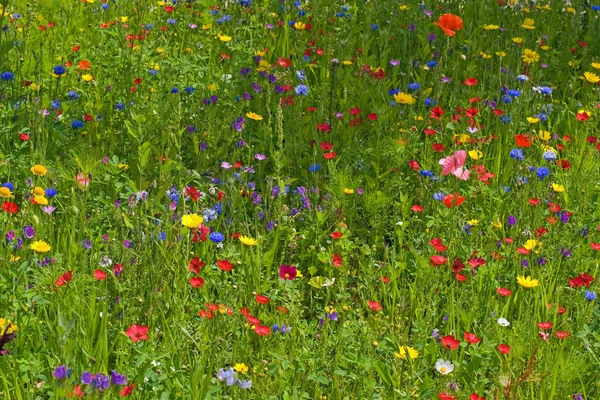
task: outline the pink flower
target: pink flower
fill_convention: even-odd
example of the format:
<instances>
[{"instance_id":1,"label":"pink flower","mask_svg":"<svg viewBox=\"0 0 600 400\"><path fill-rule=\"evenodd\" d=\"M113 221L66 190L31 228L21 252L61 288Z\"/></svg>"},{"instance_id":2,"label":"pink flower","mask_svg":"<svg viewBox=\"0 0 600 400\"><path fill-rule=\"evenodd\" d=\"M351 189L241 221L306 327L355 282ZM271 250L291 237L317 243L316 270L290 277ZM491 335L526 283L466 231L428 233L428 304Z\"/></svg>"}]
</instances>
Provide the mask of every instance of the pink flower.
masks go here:
<instances>
[{"instance_id":1,"label":"pink flower","mask_svg":"<svg viewBox=\"0 0 600 400\"><path fill-rule=\"evenodd\" d=\"M439 164L443 166L442 175L447 175L451 173L461 180L467 180L470 175L470 170L463 168L466 158L466 151L460 150L450 156L439 160Z\"/></svg>"}]
</instances>

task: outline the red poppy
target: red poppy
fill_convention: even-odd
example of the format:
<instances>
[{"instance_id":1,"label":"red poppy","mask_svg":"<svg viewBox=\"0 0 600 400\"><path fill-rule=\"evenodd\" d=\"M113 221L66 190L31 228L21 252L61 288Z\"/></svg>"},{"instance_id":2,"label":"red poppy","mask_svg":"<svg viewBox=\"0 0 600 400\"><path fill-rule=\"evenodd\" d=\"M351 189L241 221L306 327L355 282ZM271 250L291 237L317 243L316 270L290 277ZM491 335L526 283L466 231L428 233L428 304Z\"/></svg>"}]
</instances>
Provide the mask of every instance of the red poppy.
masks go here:
<instances>
[{"instance_id":1,"label":"red poppy","mask_svg":"<svg viewBox=\"0 0 600 400\"><path fill-rule=\"evenodd\" d=\"M343 258L336 253L335 253L332 258L332 260L331 260L334 267L341 267L343 263Z\"/></svg>"},{"instance_id":2,"label":"red poppy","mask_svg":"<svg viewBox=\"0 0 600 400\"><path fill-rule=\"evenodd\" d=\"M475 78L473 77L471 78L467 78L463 83L468 86L473 86L477 84L478 82L479 81Z\"/></svg>"},{"instance_id":3,"label":"red poppy","mask_svg":"<svg viewBox=\"0 0 600 400\"><path fill-rule=\"evenodd\" d=\"M504 111L499 109L496 109L493 111L495 115L500 116L502 116L504 113Z\"/></svg>"},{"instance_id":4,"label":"red poppy","mask_svg":"<svg viewBox=\"0 0 600 400\"><path fill-rule=\"evenodd\" d=\"M67 395L67 397L76 397L80 398L84 396L84 393L79 385L78 385L74 387L74 392L72 393L68 392Z\"/></svg>"},{"instance_id":5,"label":"red poppy","mask_svg":"<svg viewBox=\"0 0 600 400\"><path fill-rule=\"evenodd\" d=\"M131 384L123 388L120 393L120 397L125 397L132 393L134 391L135 387L135 383L131 383Z\"/></svg>"},{"instance_id":6,"label":"red poppy","mask_svg":"<svg viewBox=\"0 0 600 400\"><path fill-rule=\"evenodd\" d=\"M597 243L591 242L590 245L591 248L596 251L600 250L600 243Z\"/></svg>"},{"instance_id":7,"label":"red poppy","mask_svg":"<svg viewBox=\"0 0 600 400\"><path fill-rule=\"evenodd\" d=\"M372 121L376 121L378 118L377 114L373 113L369 113L371 114L368 114L368 119Z\"/></svg>"},{"instance_id":8,"label":"red poppy","mask_svg":"<svg viewBox=\"0 0 600 400\"><path fill-rule=\"evenodd\" d=\"M441 400L456 400L456 397L448 394L441 393L439 394L438 395L438 399Z\"/></svg>"},{"instance_id":9,"label":"red poppy","mask_svg":"<svg viewBox=\"0 0 600 400\"><path fill-rule=\"evenodd\" d=\"M243 315L247 317L249 315L251 315L251 313L249 309L245 307L242 307L240 310L241 315Z\"/></svg>"},{"instance_id":10,"label":"red poppy","mask_svg":"<svg viewBox=\"0 0 600 400\"><path fill-rule=\"evenodd\" d=\"M578 112L576 115L576 119L582 122L584 122L588 120L589 118L589 116L587 112Z\"/></svg>"},{"instance_id":11,"label":"red poppy","mask_svg":"<svg viewBox=\"0 0 600 400\"><path fill-rule=\"evenodd\" d=\"M197 257L195 257L190 260L189 265L189 271L199 275L201 268L206 264Z\"/></svg>"},{"instance_id":12,"label":"red poppy","mask_svg":"<svg viewBox=\"0 0 600 400\"><path fill-rule=\"evenodd\" d=\"M453 335L450 335L442 337L441 342L444 347L450 350L456 350L460 344L460 341L456 339Z\"/></svg>"},{"instance_id":13,"label":"red poppy","mask_svg":"<svg viewBox=\"0 0 600 400\"><path fill-rule=\"evenodd\" d=\"M496 290L498 294L499 294L504 297L507 297L511 295L512 291L508 289L504 288L497 288Z\"/></svg>"},{"instance_id":14,"label":"red poppy","mask_svg":"<svg viewBox=\"0 0 600 400\"><path fill-rule=\"evenodd\" d=\"M472 269L485 265L486 261L482 258L476 257L469 259L469 265L470 265Z\"/></svg>"},{"instance_id":15,"label":"red poppy","mask_svg":"<svg viewBox=\"0 0 600 400\"><path fill-rule=\"evenodd\" d=\"M459 282L465 282L467 280L467 276L466 276L462 274L457 273L456 272L455 277Z\"/></svg>"},{"instance_id":16,"label":"red poppy","mask_svg":"<svg viewBox=\"0 0 600 400\"><path fill-rule=\"evenodd\" d=\"M283 58L279 58L277 62L282 68L287 68L291 66L291 59L281 57Z\"/></svg>"},{"instance_id":17,"label":"red poppy","mask_svg":"<svg viewBox=\"0 0 600 400\"><path fill-rule=\"evenodd\" d=\"M431 245L435 248L435 250L439 252L443 252L447 250L447 247L443 245L441 238L434 238L430 240L429 243Z\"/></svg>"},{"instance_id":18,"label":"red poppy","mask_svg":"<svg viewBox=\"0 0 600 400\"><path fill-rule=\"evenodd\" d=\"M444 111L440 106L436 106L430 110L430 118L440 120L440 119L445 112Z\"/></svg>"},{"instance_id":19,"label":"red poppy","mask_svg":"<svg viewBox=\"0 0 600 400\"><path fill-rule=\"evenodd\" d=\"M476 344L480 342L481 342L482 339L478 337L474 334L469 332L465 332L464 335L464 340L471 344Z\"/></svg>"},{"instance_id":20,"label":"red poppy","mask_svg":"<svg viewBox=\"0 0 600 400\"><path fill-rule=\"evenodd\" d=\"M426 136L432 136L436 134L437 132L436 130L428 128L424 129L423 132L424 132Z\"/></svg>"},{"instance_id":21,"label":"red poppy","mask_svg":"<svg viewBox=\"0 0 600 400\"><path fill-rule=\"evenodd\" d=\"M472 107L467 110L466 111L466 115L469 117L475 117L479 112L478 108Z\"/></svg>"},{"instance_id":22,"label":"red poppy","mask_svg":"<svg viewBox=\"0 0 600 400\"><path fill-rule=\"evenodd\" d=\"M94 278L99 281L102 281L106 279L107 275L106 271L100 270L99 269L94 271Z\"/></svg>"},{"instance_id":23,"label":"red poppy","mask_svg":"<svg viewBox=\"0 0 600 400\"><path fill-rule=\"evenodd\" d=\"M559 305L558 306L557 312L560 314L562 314L566 313L566 309L563 306Z\"/></svg>"},{"instance_id":24,"label":"red poppy","mask_svg":"<svg viewBox=\"0 0 600 400\"><path fill-rule=\"evenodd\" d=\"M68 284L72 279L72 271L68 271L62 275L55 281L55 285L58 286L62 286Z\"/></svg>"},{"instance_id":25,"label":"red poppy","mask_svg":"<svg viewBox=\"0 0 600 400\"><path fill-rule=\"evenodd\" d=\"M333 159L337 156L336 152L327 152L329 153L324 153L324 158L328 160Z\"/></svg>"},{"instance_id":26,"label":"red poppy","mask_svg":"<svg viewBox=\"0 0 600 400\"><path fill-rule=\"evenodd\" d=\"M320 148L324 151L330 151L332 149L333 145L330 143L325 141L325 142L320 143Z\"/></svg>"},{"instance_id":27,"label":"red poppy","mask_svg":"<svg viewBox=\"0 0 600 400\"><path fill-rule=\"evenodd\" d=\"M572 335L569 333L565 331L556 331L555 334L558 339L564 339Z\"/></svg>"},{"instance_id":28,"label":"red poppy","mask_svg":"<svg viewBox=\"0 0 600 400\"><path fill-rule=\"evenodd\" d=\"M355 116L359 114L360 112L360 108L352 108L349 110L351 115Z\"/></svg>"},{"instance_id":29,"label":"red poppy","mask_svg":"<svg viewBox=\"0 0 600 400\"><path fill-rule=\"evenodd\" d=\"M21 132L23 133L19 133L19 138L23 141L27 141L31 138L30 137L28 134Z\"/></svg>"},{"instance_id":30,"label":"red poppy","mask_svg":"<svg viewBox=\"0 0 600 400\"><path fill-rule=\"evenodd\" d=\"M340 239L343 235L343 233L341 232L336 231L330 234L330 236L331 238L336 239Z\"/></svg>"},{"instance_id":31,"label":"red poppy","mask_svg":"<svg viewBox=\"0 0 600 400\"><path fill-rule=\"evenodd\" d=\"M434 143L432 146L432 150L435 152L443 152L445 150L445 146L442 144L438 143Z\"/></svg>"},{"instance_id":32,"label":"red poppy","mask_svg":"<svg viewBox=\"0 0 600 400\"><path fill-rule=\"evenodd\" d=\"M423 210L423 206L419 205L413 205L411 208L412 211L415 212L422 212Z\"/></svg>"},{"instance_id":33,"label":"red poppy","mask_svg":"<svg viewBox=\"0 0 600 400\"><path fill-rule=\"evenodd\" d=\"M550 322L538 322L537 324L540 329L545 330L551 329L553 326L554 325Z\"/></svg>"},{"instance_id":34,"label":"red poppy","mask_svg":"<svg viewBox=\"0 0 600 400\"><path fill-rule=\"evenodd\" d=\"M529 199L528 201L531 205L536 206L540 203L540 200L536 198L531 198L533 199Z\"/></svg>"},{"instance_id":35,"label":"red poppy","mask_svg":"<svg viewBox=\"0 0 600 400\"><path fill-rule=\"evenodd\" d=\"M478 394L474 393L469 397L469 400L485 400L485 398L484 397L480 397Z\"/></svg>"},{"instance_id":36,"label":"red poppy","mask_svg":"<svg viewBox=\"0 0 600 400\"><path fill-rule=\"evenodd\" d=\"M266 336L270 334L271 330L272 329L268 326L257 325L254 330L259 336Z\"/></svg>"},{"instance_id":37,"label":"red poppy","mask_svg":"<svg viewBox=\"0 0 600 400\"><path fill-rule=\"evenodd\" d=\"M197 201L201 196L201 194L196 187L192 186L190 186L186 188L186 196L192 199L193 201Z\"/></svg>"},{"instance_id":38,"label":"red poppy","mask_svg":"<svg viewBox=\"0 0 600 400\"><path fill-rule=\"evenodd\" d=\"M194 277L190 279L190 284L195 288L200 288L203 286L205 282L203 278L201 277Z\"/></svg>"},{"instance_id":39,"label":"red poppy","mask_svg":"<svg viewBox=\"0 0 600 400\"><path fill-rule=\"evenodd\" d=\"M449 260L445 257L440 255L435 255L430 257L432 258L430 259L432 266L439 266L444 264Z\"/></svg>"},{"instance_id":40,"label":"red poppy","mask_svg":"<svg viewBox=\"0 0 600 400\"><path fill-rule=\"evenodd\" d=\"M252 325L260 325L261 320L256 317L251 315L252 314L247 314L246 317L247 321Z\"/></svg>"},{"instance_id":41,"label":"red poppy","mask_svg":"<svg viewBox=\"0 0 600 400\"><path fill-rule=\"evenodd\" d=\"M532 143L528 136L520 134L516 134L518 135L515 135L515 140L518 147L529 147L533 144Z\"/></svg>"},{"instance_id":42,"label":"red poppy","mask_svg":"<svg viewBox=\"0 0 600 400\"><path fill-rule=\"evenodd\" d=\"M504 344L500 344L498 345L498 349L501 353L505 354L509 354L511 349L510 348L508 345Z\"/></svg>"},{"instance_id":43,"label":"red poppy","mask_svg":"<svg viewBox=\"0 0 600 400\"><path fill-rule=\"evenodd\" d=\"M4 201L2 205L3 210L8 213L11 214L17 213L19 209L17 204L12 202Z\"/></svg>"},{"instance_id":44,"label":"red poppy","mask_svg":"<svg viewBox=\"0 0 600 400\"><path fill-rule=\"evenodd\" d=\"M202 310L199 312L199 316L205 319L211 319L214 317L214 313L211 311Z\"/></svg>"},{"instance_id":45,"label":"red poppy","mask_svg":"<svg viewBox=\"0 0 600 400\"><path fill-rule=\"evenodd\" d=\"M375 301L369 301L368 304L369 308L373 311L377 312L382 310L383 309L380 303L379 303Z\"/></svg>"},{"instance_id":46,"label":"red poppy","mask_svg":"<svg viewBox=\"0 0 600 400\"><path fill-rule=\"evenodd\" d=\"M529 254L530 250L527 249L523 247L519 247L518 249L517 247L517 250L520 254L525 255Z\"/></svg>"},{"instance_id":47,"label":"red poppy","mask_svg":"<svg viewBox=\"0 0 600 400\"><path fill-rule=\"evenodd\" d=\"M227 260L217 260L216 263L219 269L220 269L223 271L231 271L233 267L233 264Z\"/></svg>"},{"instance_id":48,"label":"red poppy","mask_svg":"<svg viewBox=\"0 0 600 400\"><path fill-rule=\"evenodd\" d=\"M331 128L331 126L327 123L321 123L317 125L317 130L322 131L328 133L330 132Z\"/></svg>"},{"instance_id":49,"label":"red poppy","mask_svg":"<svg viewBox=\"0 0 600 400\"><path fill-rule=\"evenodd\" d=\"M146 326L139 325L137 324L132 324L129 329L125 332L133 342L137 342L142 340L146 340L148 339L148 335L147 335L149 328Z\"/></svg>"},{"instance_id":50,"label":"red poppy","mask_svg":"<svg viewBox=\"0 0 600 400\"><path fill-rule=\"evenodd\" d=\"M463 23L462 19L458 16L453 14L445 14L440 16L438 20L434 24L440 27L446 35L451 36L455 36L456 31L463 29Z\"/></svg>"},{"instance_id":51,"label":"red poppy","mask_svg":"<svg viewBox=\"0 0 600 400\"><path fill-rule=\"evenodd\" d=\"M286 307L281 306L277 306L276 309L279 312L283 314L287 313L288 311L289 313L289 309Z\"/></svg>"},{"instance_id":52,"label":"red poppy","mask_svg":"<svg viewBox=\"0 0 600 400\"><path fill-rule=\"evenodd\" d=\"M268 304L270 300L269 298L261 295L256 295L255 297L256 301L260 304Z\"/></svg>"},{"instance_id":53,"label":"red poppy","mask_svg":"<svg viewBox=\"0 0 600 400\"><path fill-rule=\"evenodd\" d=\"M453 193L455 194L450 194L445 196L443 200L444 205L448 208L457 207L464 203L465 199L465 198L458 193Z\"/></svg>"}]
</instances>

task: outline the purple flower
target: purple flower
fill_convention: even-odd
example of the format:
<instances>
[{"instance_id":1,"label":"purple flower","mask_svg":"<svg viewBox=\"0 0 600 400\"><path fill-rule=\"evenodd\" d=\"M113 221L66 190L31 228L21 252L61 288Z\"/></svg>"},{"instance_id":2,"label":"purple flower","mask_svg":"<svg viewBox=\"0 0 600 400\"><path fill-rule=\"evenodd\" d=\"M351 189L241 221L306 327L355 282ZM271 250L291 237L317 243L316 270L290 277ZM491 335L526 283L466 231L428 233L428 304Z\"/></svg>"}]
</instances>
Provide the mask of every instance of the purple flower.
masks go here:
<instances>
[{"instance_id":1,"label":"purple flower","mask_svg":"<svg viewBox=\"0 0 600 400\"><path fill-rule=\"evenodd\" d=\"M101 391L104 390L108 389L110 385L110 381L108 376L103 374L97 374L93 380L93 383L94 387Z\"/></svg>"},{"instance_id":2,"label":"purple flower","mask_svg":"<svg viewBox=\"0 0 600 400\"><path fill-rule=\"evenodd\" d=\"M117 385L125 385L127 384L126 375L121 375L114 370L111 373L111 378L112 384Z\"/></svg>"},{"instance_id":3,"label":"purple flower","mask_svg":"<svg viewBox=\"0 0 600 400\"><path fill-rule=\"evenodd\" d=\"M35 235L35 231L33 227L34 226L25 226L23 229L24 234L27 239L32 239Z\"/></svg>"},{"instance_id":4,"label":"purple flower","mask_svg":"<svg viewBox=\"0 0 600 400\"><path fill-rule=\"evenodd\" d=\"M516 218L512 215L511 214L508 218L508 222L507 222L509 226L513 226L517 223Z\"/></svg>"},{"instance_id":5,"label":"purple flower","mask_svg":"<svg viewBox=\"0 0 600 400\"><path fill-rule=\"evenodd\" d=\"M128 249L132 246L132 242L128 241L130 240L125 239L123 242L123 246L127 249Z\"/></svg>"},{"instance_id":6,"label":"purple flower","mask_svg":"<svg viewBox=\"0 0 600 400\"><path fill-rule=\"evenodd\" d=\"M89 384L92 382L92 375L90 372L86 371L84 371L81 376L81 380L82 384L88 385Z\"/></svg>"},{"instance_id":7,"label":"purple flower","mask_svg":"<svg viewBox=\"0 0 600 400\"><path fill-rule=\"evenodd\" d=\"M53 373L54 378L60 380L64 379L70 376L71 372L72 371L65 366L66 365L62 365L57 367Z\"/></svg>"}]
</instances>

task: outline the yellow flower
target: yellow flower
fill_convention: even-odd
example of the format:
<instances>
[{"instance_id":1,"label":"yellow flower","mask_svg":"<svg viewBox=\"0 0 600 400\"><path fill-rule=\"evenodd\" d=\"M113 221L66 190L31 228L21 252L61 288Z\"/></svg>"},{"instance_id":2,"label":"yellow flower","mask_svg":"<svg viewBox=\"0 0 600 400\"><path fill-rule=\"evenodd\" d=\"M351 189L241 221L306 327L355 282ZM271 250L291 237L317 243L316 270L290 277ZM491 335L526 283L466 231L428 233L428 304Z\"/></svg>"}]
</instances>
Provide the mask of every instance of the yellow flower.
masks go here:
<instances>
[{"instance_id":1,"label":"yellow flower","mask_svg":"<svg viewBox=\"0 0 600 400\"><path fill-rule=\"evenodd\" d=\"M483 157L483 153L480 151L476 149L475 149L468 152L469 156L474 160L478 160Z\"/></svg>"},{"instance_id":2,"label":"yellow flower","mask_svg":"<svg viewBox=\"0 0 600 400\"><path fill-rule=\"evenodd\" d=\"M565 191L565 187L564 186L560 184L552 183L552 187L555 192L563 192Z\"/></svg>"},{"instance_id":3,"label":"yellow flower","mask_svg":"<svg viewBox=\"0 0 600 400\"><path fill-rule=\"evenodd\" d=\"M402 346L399 348L399 352L394 352L394 355L398 358L402 359L406 359L407 352L410 359L414 359L418 357L419 354L417 350L411 347L407 346Z\"/></svg>"},{"instance_id":4,"label":"yellow flower","mask_svg":"<svg viewBox=\"0 0 600 400\"><path fill-rule=\"evenodd\" d=\"M207 30L211 28L212 26L212 24L204 24L206 25L202 25L202 29L205 30Z\"/></svg>"},{"instance_id":5,"label":"yellow flower","mask_svg":"<svg viewBox=\"0 0 600 400\"><path fill-rule=\"evenodd\" d=\"M519 44L523 43L523 38L518 37L514 37L513 39L512 37L512 41L517 44Z\"/></svg>"},{"instance_id":6,"label":"yellow flower","mask_svg":"<svg viewBox=\"0 0 600 400\"><path fill-rule=\"evenodd\" d=\"M300 270L298 268L296 271L296 275L297 279L299 277L303 277L303 276Z\"/></svg>"},{"instance_id":7,"label":"yellow flower","mask_svg":"<svg viewBox=\"0 0 600 400\"><path fill-rule=\"evenodd\" d=\"M469 220L468 223L470 225L474 226L478 225L479 221L476 219L471 219L473 220Z\"/></svg>"},{"instance_id":8,"label":"yellow flower","mask_svg":"<svg viewBox=\"0 0 600 400\"><path fill-rule=\"evenodd\" d=\"M460 143L467 143L470 139L470 135L466 134L461 134L459 140Z\"/></svg>"},{"instance_id":9,"label":"yellow flower","mask_svg":"<svg viewBox=\"0 0 600 400\"><path fill-rule=\"evenodd\" d=\"M10 262L15 262L19 261L21 257L19 256L11 255L10 258Z\"/></svg>"},{"instance_id":10,"label":"yellow flower","mask_svg":"<svg viewBox=\"0 0 600 400\"><path fill-rule=\"evenodd\" d=\"M12 194L9 188L5 187L0 187L0 197L7 198L12 197Z\"/></svg>"},{"instance_id":11,"label":"yellow flower","mask_svg":"<svg viewBox=\"0 0 600 400\"><path fill-rule=\"evenodd\" d=\"M395 100L398 104L406 104L411 105L415 103L416 99L410 94L402 92L398 93L393 95L395 96L393 96Z\"/></svg>"},{"instance_id":12,"label":"yellow flower","mask_svg":"<svg viewBox=\"0 0 600 400\"><path fill-rule=\"evenodd\" d=\"M119 163L121 164L118 164L118 168L121 169L125 169L126 171L129 167L128 164L123 163Z\"/></svg>"},{"instance_id":13,"label":"yellow flower","mask_svg":"<svg viewBox=\"0 0 600 400\"><path fill-rule=\"evenodd\" d=\"M535 24L534 20L530 18L528 18L524 20L522 25L521 25L524 29L529 30L534 30L535 28L534 24Z\"/></svg>"},{"instance_id":14,"label":"yellow flower","mask_svg":"<svg viewBox=\"0 0 600 400\"><path fill-rule=\"evenodd\" d=\"M483 29L486 30L495 30L499 29L499 26L497 25L492 25L484 24L484 25Z\"/></svg>"},{"instance_id":15,"label":"yellow flower","mask_svg":"<svg viewBox=\"0 0 600 400\"><path fill-rule=\"evenodd\" d=\"M34 201L39 205L47 205L48 203L48 202L47 198L43 195L35 195L34 197Z\"/></svg>"},{"instance_id":16,"label":"yellow flower","mask_svg":"<svg viewBox=\"0 0 600 400\"><path fill-rule=\"evenodd\" d=\"M246 374L248 371L248 366L247 366L243 363L238 363L234 365L233 369L237 372L238 372L242 374Z\"/></svg>"},{"instance_id":17,"label":"yellow flower","mask_svg":"<svg viewBox=\"0 0 600 400\"><path fill-rule=\"evenodd\" d=\"M213 83L214 84L210 84L208 87L211 92L217 91L216 90L217 88L215 84Z\"/></svg>"},{"instance_id":18,"label":"yellow flower","mask_svg":"<svg viewBox=\"0 0 600 400\"><path fill-rule=\"evenodd\" d=\"M258 244L258 241L255 239L251 237L247 236L240 236L239 239L242 243L243 244L247 246L254 246Z\"/></svg>"},{"instance_id":19,"label":"yellow flower","mask_svg":"<svg viewBox=\"0 0 600 400\"><path fill-rule=\"evenodd\" d=\"M31 169L30 169L32 173L39 176L45 176L48 171L46 167L42 165L39 164L32 166Z\"/></svg>"},{"instance_id":20,"label":"yellow flower","mask_svg":"<svg viewBox=\"0 0 600 400\"><path fill-rule=\"evenodd\" d=\"M36 195L43 195L45 194L45 190L42 188L38 186L36 186L33 190L33 194Z\"/></svg>"},{"instance_id":21,"label":"yellow flower","mask_svg":"<svg viewBox=\"0 0 600 400\"><path fill-rule=\"evenodd\" d=\"M548 51L550 48L549 46L545 45L540 47L542 48L541 49L544 51Z\"/></svg>"},{"instance_id":22,"label":"yellow flower","mask_svg":"<svg viewBox=\"0 0 600 400\"><path fill-rule=\"evenodd\" d=\"M533 117L527 117L527 121L531 124L534 124L539 122L540 121L539 118Z\"/></svg>"},{"instance_id":23,"label":"yellow flower","mask_svg":"<svg viewBox=\"0 0 600 400\"><path fill-rule=\"evenodd\" d=\"M5 329L8 335L17 331L17 326L13 324L11 320L5 320L4 318L0 318L0 331L4 333ZM9 325L10 327L6 329Z\"/></svg>"},{"instance_id":24,"label":"yellow flower","mask_svg":"<svg viewBox=\"0 0 600 400\"><path fill-rule=\"evenodd\" d=\"M263 120L263 117L261 115L251 112L249 112L245 115L249 118L253 120L257 120L258 121Z\"/></svg>"},{"instance_id":25,"label":"yellow flower","mask_svg":"<svg viewBox=\"0 0 600 400\"><path fill-rule=\"evenodd\" d=\"M82 79L86 82L88 82L94 79L94 76L90 74L86 74L82 76Z\"/></svg>"},{"instance_id":26,"label":"yellow flower","mask_svg":"<svg viewBox=\"0 0 600 400\"><path fill-rule=\"evenodd\" d=\"M490 59L492 56L484 52L480 52L480 56L484 59Z\"/></svg>"},{"instance_id":27,"label":"yellow flower","mask_svg":"<svg viewBox=\"0 0 600 400\"><path fill-rule=\"evenodd\" d=\"M127 16L123 16L119 19L121 19L121 21L123 24L128 22L128 18Z\"/></svg>"},{"instance_id":28,"label":"yellow flower","mask_svg":"<svg viewBox=\"0 0 600 400\"><path fill-rule=\"evenodd\" d=\"M576 12L575 8L569 7L565 10L570 13L574 13Z\"/></svg>"},{"instance_id":29,"label":"yellow flower","mask_svg":"<svg viewBox=\"0 0 600 400\"><path fill-rule=\"evenodd\" d=\"M409 10L409 6L402 4L404 5L402 5L398 8L402 11L404 11Z\"/></svg>"},{"instance_id":30,"label":"yellow flower","mask_svg":"<svg viewBox=\"0 0 600 400\"><path fill-rule=\"evenodd\" d=\"M539 57L540 58L538 53L530 49L524 49L522 56L522 59L524 63L532 64L533 63L539 61Z\"/></svg>"},{"instance_id":31,"label":"yellow flower","mask_svg":"<svg viewBox=\"0 0 600 400\"><path fill-rule=\"evenodd\" d=\"M550 139L551 135L552 134L548 131L540 130L538 133L538 137L543 141L547 141Z\"/></svg>"},{"instance_id":32,"label":"yellow flower","mask_svg":"<svg viewBox=\"0 0 600 400\"><path fill-rule=\"evenodd\" d=\"M37 253L45 253L49 251L50 251L51 247L50 245L43 241L36 241L29 246L29 247Z\"/></svg>"},{"instance_id":33,"label":"yellow flower","mask_svg":"<svg viewBox=\"0 0 600 400\"><path fill-rule=\"evenodd\" d=\"M352 61L346 60L342 62L342 64L348 66L348 65L352 65Z\"/></svg>"},{"instance_id":34,"label":"yellow flower","mask_svg":"<svg viewBox=\"0 0 600 400\"><path fill-rule=\"evenodd\" d=\"M497 56L502 57L506 56L506 53L503 51L499 51L495 53Z\"/></svg>"},{"instance_id":35,"label":"yellow flower","mask_svg":"<svg viewBox=\"0 0 600 400\"><path fill-rule=\"evenodd\" d=\"M223 42L228 42L232 40L232 36L222 35L220 33L217 35L219 39Z\"/></svg>"},{"instance_id":36,"label":"yellow flower","mask_svg":"<svg viewBox=\"0 0 600 400\"><path fill-rule=\"evenodd\" d=\"M600 77L596 74L591 72L584 72L584 76L587 81L587 82L595 84L596 83L600 81Z\"/></svg>"},{"instance_id":37,"label":"yellow flower","mask_svg":"<svg viewBox=\"0 0 600 400\"><path fill-rule=\"evenodd\" d=\"M344 193L349 195L354 194L354 189L348 188L344 188Z\"/></svg>"},{"instance_id":38,"label":"yellow flower","mask_svg":"<svg viewBox=\"0 0 600 400\"><path fill-rule=\"evenodd\" d=\"M498 219L492 226L493 226L493 228L497 229L501 229L503 225Z\"/></svg>"},{"instance_id":39,"label":"yellow flower","mask_svg":"<svg viewBox=\"0 0 600 400\"><path fill-rule=\"evenodd\" d=\"M297 30L304 30L306 28L306 24L302 22L298 21L294 24L294 28Z\"/></svg>"},{"instance_id":40,"label":"yellow flower","mask_svg":"<svg viewBox=\"0 0 600 400\"><path fill-rule=\"evenodd\" d=\"M203 222L203 217L200 216L196 214L187 214L182 217L181 221L184 226L190 229L195 229L199 227Z\"/></svg>"},{"instance_id":41,"label":"yellow flower","mask_svg":"<svg viewBox=\"0 0 600 400\"><path fill-rule=\"evenodd\" d=\"M592 61L591 66L596 69L600 69L600 62L593 62Z\"/></svg>"},{"instance_id":42,"label":"yellow flower","mask_svg":"<svg viewBox=\"0 0 600 400\"><path fill-rule=\"evenodd\" d=\"M528 240L527 241L523 247L528 250L532 250L537 247L539 249L541 246L542 248L542 243L536 240L532 239Z\"/></svg>"},{"instance_id":43,"label":"yellow flower","mask_svg":"<svg viewBox=\"0 0 600 400\"><path fill-rule=\"evenodd\" d=\"M523 275L517 277L517 280L518 284L519 284L525 288L533 288L539 286L539 281L536 279L532 279L529 275L526 279Z\"/></svg>"}]
</instances>

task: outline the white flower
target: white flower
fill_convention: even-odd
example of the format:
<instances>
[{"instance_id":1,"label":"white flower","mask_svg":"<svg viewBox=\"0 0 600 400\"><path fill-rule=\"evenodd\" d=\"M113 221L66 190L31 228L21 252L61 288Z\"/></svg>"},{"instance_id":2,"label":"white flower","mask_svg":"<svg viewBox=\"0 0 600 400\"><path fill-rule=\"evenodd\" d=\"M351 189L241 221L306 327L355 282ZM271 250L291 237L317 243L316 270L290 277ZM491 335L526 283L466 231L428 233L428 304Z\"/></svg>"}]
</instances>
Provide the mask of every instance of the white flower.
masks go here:
<instances>
[{"instance_id":1,"label":"white flower","mask_svg":"<svg viewBox=\"0 0 600 400\"><path fill-rule=\"evenodd\" d=\"M160 365L160 362L154 360L150 363L155 367L156 367Z\"/></svg>"},{"instance_id":2,"label":"white flower","mask_svg":"<svg viewBox=\"0 0 600 400\"><path fill-rule=\"evenodd\" d=\"M452 362L446 360L440 359L438 359L435 364L435 367L438 372L444 375L450 374L454 369L454 366Z\"/></svg>"},{"instance_id":3,"label":"white flower","mask_svg":"<svg viewBox=\"0 0 600 400\"><path fill-rule=\"evenodd\" d=\"M326 280L325 284L322 284L322 287L329 287L333 285L335 281L335 278L330 279L332 280L326 278Z\"/></svg>"},{"instance_id":4,"label":"white flower","mask_svg":"<svg viewBox=\"0 0 600 400\"><path fill-rule=\"evenodd\" d=\"M506 327L510 325L510 322L504 318L499 318L497 321L500 326Z\"/></svg>"}]
</instances>

